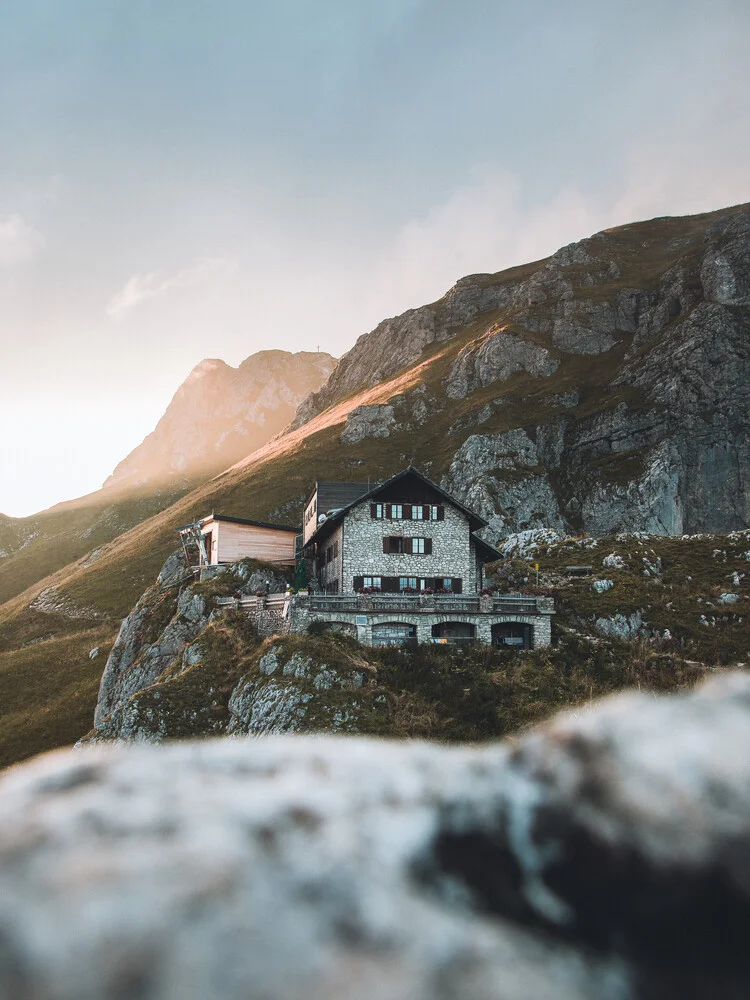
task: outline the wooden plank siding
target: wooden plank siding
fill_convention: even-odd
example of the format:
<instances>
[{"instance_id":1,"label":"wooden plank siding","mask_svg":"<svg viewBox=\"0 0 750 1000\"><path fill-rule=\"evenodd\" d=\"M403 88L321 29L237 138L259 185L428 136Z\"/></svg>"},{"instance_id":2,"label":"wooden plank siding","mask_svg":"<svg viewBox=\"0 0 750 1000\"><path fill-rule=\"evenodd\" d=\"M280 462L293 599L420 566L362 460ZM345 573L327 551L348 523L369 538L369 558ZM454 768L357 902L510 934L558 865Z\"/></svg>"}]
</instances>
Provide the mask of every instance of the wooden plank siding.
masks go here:
<instances>
[{"instance_id":1,"label":"wooden plank siding","mask_svg":"<svg viewBox=\"0 0 750 1000\"><path fill-rule=\"evenodd\" d=\"M295 565L295 533L279 529L233 523L226 521L219 522L210 520L202 525L203 533L210 531L215 534L217 544L212 546L211 563L230 563L245 558L249 558Z\"/></svg>"}]
</instances>

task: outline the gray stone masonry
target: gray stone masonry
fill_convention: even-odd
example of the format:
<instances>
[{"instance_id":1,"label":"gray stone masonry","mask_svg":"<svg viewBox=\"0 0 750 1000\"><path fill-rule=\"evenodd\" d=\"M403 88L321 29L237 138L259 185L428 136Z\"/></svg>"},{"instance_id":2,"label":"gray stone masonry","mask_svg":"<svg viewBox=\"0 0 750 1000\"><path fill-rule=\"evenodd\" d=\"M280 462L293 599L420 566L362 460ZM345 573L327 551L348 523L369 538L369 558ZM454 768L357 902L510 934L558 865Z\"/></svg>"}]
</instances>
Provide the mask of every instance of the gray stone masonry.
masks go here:
<instances>
[{"instance_id":1,"label":"gray stone masonry","mask_svg":"<svg viewBox=\"0 0 750 1000\"><path fill-rule=\"evenodd\" d=\"M354 576L460 577L463 581L463 593L476 594L482 585L477 573L476 549L467 517L449 503L444 504L445 516L443 521L426 521L375 519L371 517L370 502L364 502L354 507L346 516L343 523L343 558L341 592L352 593ZM432 539L432 551L431 555L387 554L383 553L383 537L400 535L406 537L423 537Z\"/></svg>"},{"instance_id":2,"label":"gray stone masonry","mask_svg":"<svg viewBox=\"0 0 750 1000\"><path fill-rule=\"evenodd\" d=\"M390 602L386 594L376 600L360 595L350 595L348 600L301 594L292 596L272 595L268 601L249 598L241 602L227 601L222 604L223 609L239 608L253 620L260 634L266 637L291 633L305 633L313 622L323 622L335 628L339 627L357 637L362 644L371 645L373 625L396 623L415 625L417 642L432 642L432 627L444 622L460 622L474 625L476 642L489 645L492 641L492 626L506 623L527 624L532 626L532 645L535 649L551 646L551 616L555 613L553 598L529 596L520 602L519 612L512 612L499 594L496 599L480 597L473 602L465 601L467 610L454 610L457 603L448 598L411 598L409 610L404 610L405 602L395 594Z\"/></svg>"},{"instance_id":3,"label":"gray stone masonry","mask_svg":"<svg viewBox=\"0 0 750 1000\"><path fill-rule=\"evenodd\" d=\"M319 547L319 551L324 558L329 549L337 553L330 562L326 562L317 572L318 581L322 587L329 587L333 582L338 582L339 593L344 590L341 571L342 567L343 535L343 525L339 525L327 539Z\"/></svg>"},{"instance_id":4,"label":"gray stone masonry","mask_svg":"<svg viewBox=\"0 0 750 1000\"><path fill-rule=\"evenodd\" d=\"M524 602L524 613L508 613L495 602L467 611L442 611L440 599L414 601L414 608L407 611L399 606L398 595L394 595L393 608L389 608L387 598L375 603L361 597L345 603L319 598L313 602L303 594L290 599L286 617L288 631L304 633L312 622L319 621L335 626L343 626L366 645L372 645L372 630L374 625L393 623L415 625L417 642L432 642L432 627L444 622L459 622L471 624L475 629L475 641L484 644L492 644L492 626L507 623L527 624L532 626L532 646L536 649L551 646L551 617L554 613L554 601L550 598L529 598L529 602Z\"/></svg>"}]
</instances>

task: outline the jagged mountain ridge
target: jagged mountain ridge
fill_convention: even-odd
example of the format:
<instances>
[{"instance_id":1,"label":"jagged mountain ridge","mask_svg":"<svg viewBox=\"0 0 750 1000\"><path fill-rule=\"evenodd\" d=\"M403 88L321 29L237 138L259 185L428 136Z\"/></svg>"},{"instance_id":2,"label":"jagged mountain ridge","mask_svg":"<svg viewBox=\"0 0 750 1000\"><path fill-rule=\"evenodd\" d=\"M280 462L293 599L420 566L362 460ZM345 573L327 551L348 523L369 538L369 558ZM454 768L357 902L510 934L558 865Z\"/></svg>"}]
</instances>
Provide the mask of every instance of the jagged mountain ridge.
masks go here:
<instances>
[{"instance_id":1,"label":"jagged mountain ridge","mask_svg":"<svg viewBox=\"0 0 750 1000\"><path fill-rule=\"evenodd\" d=\"M546 525L598 535L627 529L666 533L739 530L750 523L750 210L742 207L685 219L659 219L610 230L564 248L546 260L496 275L478 274L461 279L440 301L385 321L356 342L321 389L302 404L292 425L298 427L354 393L383 381L449 342L462 345L436 379L425 378L413 391L352 415L341 440L353 443L372 437L424 436L421 428L440 414L455 445L446 469L444 448L438 462L432 461L429 447L415 449L421 461L439 468L445 485L490 519L492 535ZM460 404L460 420L449 420Z\"/></svg>"},{"instance_id":2,"label":"jagged mountain ridge","mask_svg":"<svg viewBox=\"0 0 750 1000\"><path fill-rule=\"evenodd\" d=\"M198 364L179 388L153 432L119 464L104 484L105 488L165 483L181 479L192 480L221 472L262 445L287 425L301 402L328 378L337 360L325 352L290 352L278 350L265 350L252 355L235 368L218 359L206 359Z\"/></svg>"},{"instance_id":3,"label":"jagged mountain ridge","mask_svg":"<svg viewBox=\"0 0 750 1000\"><path fill-rule=\"evenodd\" d=\"M102 489L25 518L0 517L0 605L54 572L82 558L84 564L94 563L111 540L163 510L205 480L218 473L279 433L293 416L296 406L310 391L320 386L336 363L329 354L314 352L291 353L273 350L253 354L236 369L218 360L201 361L177 392L157 427L118 467Z\"/></svg>"},{"instance_id":4,"label":"jagged mountain ridge","mask_svg":"<svg viewBox=\"0 0 750 1000\"><path fill-rule=\"evenodd\" d=\"M119 625L175 546L174 527L214 509L238 516L295 523L314 479L386 479L411 461L432 479L442 482L491 519L490 542L515 528L564 521L574 533L600 534L651 525L664 534L666 516L678 511L682 531L723 530L747 526L748 346L750 323L749 206L739 206L701 216L659 219L616 229L567 248L548 259L496 274L463 278L442 300L425 308L447 317L463 313L465 325L447 326L436 341L410 337L410 318L400 318L403 353L371 358L373 365L387 359L385 380L372 385L363 350L374 342L366 335L343 360L323 391L299 410L297 425L222 474L198 486L156 515L42 580L0 606L0 668L26 696L14 695L21 706L39 699L40 684L60 677L60 662L71 664L69 703L89 716L94 707L78 705L78 671L96 671L85 661L91 646L113 641ZM43 728L60 715L60 732L77 737L59 713L72 711L63 697L54 699ZM35 672L30 676L27 665L32 643ZM38 749L60 744L44 738Z\"/></svg>"}]
</instances>

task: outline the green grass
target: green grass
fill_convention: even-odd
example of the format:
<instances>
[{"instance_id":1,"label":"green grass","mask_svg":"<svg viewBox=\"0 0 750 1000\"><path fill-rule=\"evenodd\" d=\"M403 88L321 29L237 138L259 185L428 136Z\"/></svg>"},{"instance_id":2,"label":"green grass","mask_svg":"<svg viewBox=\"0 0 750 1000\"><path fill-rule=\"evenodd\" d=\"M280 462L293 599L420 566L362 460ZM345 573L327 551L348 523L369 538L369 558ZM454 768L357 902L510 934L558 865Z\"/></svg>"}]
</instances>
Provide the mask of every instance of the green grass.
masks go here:
<instances>
[{"instance_id":1,"label":"green grass","mask_svg":"<svg viewBox=\"0 0 750 1000\"><path fill-rule=\"evenodd\" d=\"M522 332L518 312L494 310L483 315L449 341L431 345L423 355L416 385L424 385L430 419L387 438L340 445L341 423L319 429L312 423L292 438L280 438L261 455L177 498L161 495L121 498L108 507L95 500L65 506L24 521L0 518L0 547L15 552L0 563L0 656L8 671L16 663L11 701L0 700L0 733L5 744L26 755L55 744L33 721L40 691L52 690L59 675L59 650L75 643L78 632L86 627L111 636L177 545L176 527L214 510L230 515L268 520L301 521L302 505L315 478L383 480L412 461L436 481L445 473L457 449L471 433L499 433L517 427L532 429L561 417L578 422L625 403L631 411L654 410L636 389L611 385L631 344L629 338L595 359L560 353L546 335L522 333L546 347L561 363L550 378L535 378L520 372L501 384L481 388L460 400L447 400L443 385L458 352L481 336L494 321ZM560 625L588 628L592 616L642 608L645 617L656 629L679 625L683 653L710 664L745 658L748 646L741 615L750 620L744 605L723 611L709 634L701 627L697 568L692 589L680 581L689 573L680 551L663 544L665 571L661 590L643 582L636 573L606 573L616 579L613 592L593 596L584 582L559 584ZM665 271L679 262L693 283L697 282L705 229L714 219L739 209L684 219L654 220L610 231L605 241L592 241L595 264L564 268L578 299L611 299L623 288L655 289ZM582 476L581 489L601 480L622 487L639 471L643 453L636 451L600 460ZM51 585L80 607L95 609L102 618L100 625L44 613L29 607L39 590ZM88 722L72 734L84 714L64 698L49 702L47 731L65 743L88 728ZM397 377L371 394L352 394L345 407L393 398L400 417L408 413L413 389ZM485 286L528 279L540 265L530 264L479 279ZM579 394L578 406L564 411L546 404L548 397L571 391ZM722 586L718 567L696 552L696 565L703 563L712 588ZM487 402L503 398L488 421L475 427L474 417ZM564 471L550 474L552 487L565 496ZM82 556L99 547L99 558L87 565ZM40 534L23 548L18 547L32 528ZM619 277L606 277L611 260L617 262ZM585 277L596 270L598 282L587 286ZM544 571L556 573L554 553ZM101 659L87 669L101 671ZM47 640L24 648L24 644L43 638Z\"/></svg>"},{"instance_id":2,"label":"green grass","mask_svg":"<svg viewBox=\"0 0 750 1000\"><path fill-rule=\"evenodd\" d=\"M684 538L659 536L598 539L592 549L586 540L555 543L538 554L541 587L555 595L557 625L592 635L595 619L640 612L654 636L669 630L673 638L660 644L660 649L710 665L750 663L750 539L750 534L697 536ZM534 579L528 564L517 561L504 567L497 564L493 569L498 583L529 588ZM569 577L566 572L566 565L593 565L593 577ZM604 568L601 561L610 554L621 556L626 565L623 569ZM600 595L591 588L593 579L610 579L615 586ZM661 559L661 574L657 577L644 574L644 557L653 565ZM720 605L720 594L733 592L740 596L737 604ZM741 577L739 587L732 582L735 572Z\"/></svg>"},{"instance_id":3,"label":"green grass","mask_svg":"<svg viewBox=\"0 0 750 1000\"><path fill-rule=\"evenodd\" d=\"M433 739L450 742L486 740L512 736L560 711L574 709L611 693L632 688L648 691L672 691L692 686L709 672L709 668L645 646L613 641L594 645L571 636L560 635L554 648L522 653L475 645L464 650L435 646L421 646L408 650L372 650L378 666L378 684L388 693L391 712L378 735Z\"/></svg>"},{"instance_id":4,"label":"green grass","mask_svg":"<svg viewBox=\"0 0 750 1000\"><path fill-rule=\"evenodd\" d=\"M3 519L0 523L0 547L10 555L0 560L0 605L52 573L108 545L114 538L156 513L171 505L189 489L185 488L124 494L113 491L101 491L87 498L65 504L24 519Z\"/></svg>"},{"instance_id":5,"label":"green grass","mask_svg":"<svg viewBox=\"0 0 750 1000\"><path fill-rule=\"evenodd\" d=\"M72 744L90 728L104 664L115 637L110 627L105 626L87 630L12 651L0 653L0 767L4 767L44 751ZM98 657L90 661L88 652L97 645L100 650ZM49 664L48 668L40 674L39 663Z\"/></svg>"}]
</instances>

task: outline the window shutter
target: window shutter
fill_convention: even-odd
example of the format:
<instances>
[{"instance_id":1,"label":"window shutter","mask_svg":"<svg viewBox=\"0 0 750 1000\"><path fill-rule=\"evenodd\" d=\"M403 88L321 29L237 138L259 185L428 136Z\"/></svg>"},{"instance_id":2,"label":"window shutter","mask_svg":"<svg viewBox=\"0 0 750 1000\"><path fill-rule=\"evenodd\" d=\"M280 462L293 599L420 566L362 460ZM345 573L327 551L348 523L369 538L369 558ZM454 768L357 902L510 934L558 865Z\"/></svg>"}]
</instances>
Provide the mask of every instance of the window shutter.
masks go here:
<instances>
[{"instance_id":1,"label":"window shutter","mask_svg":"<svg viewBox=\"0 0 750 1000\"><path fill-rule=\"evenodd\" d=\"M437 521L443 521L445 516L445 510L443 505L439 505L437 513Z\"/></svg>"},{"instance_id":2,"label":"window shutter","mask_svg":"<svg viewBox=\"0 0 750 1000\"><path fill-rule=\"evenodd\" d=\"M390 538L386 535L383 539L383 553L386 554L390 553L391 549L390 548Z\"/></svg>"},{"instance_id":3,"label":"window shutter","mask_svg":"<svg viewBox=\"0 0 750 1000\"><path fill-rule=\"evenodd\" d=\"M410 536L403 539L403 552L406 554L413 554L413 540Z\"/></svg>"},{"instance_id":4,"label":"window shutter","mask_svg":"<svg viewBox=\"0 0 750 1000\"><path fill-rule=\"evenodd\" d=\"M412 517L412 504L403 504L403 518L409 521Z\"/></svg>"},{"instance_id":5,"label":"window shutter","mask_svg":"<svg viewBox=\"0 0 750 1000\"><path fill-rule=\"evenodd\" d=\"M455 594L462 594L462 578L452 578L452 592Z\"/></svg>"},{"instance_id":6,"label":"window shutter","mask_svg":"<svg viewBox=\"0 0 750 1000\"><path fill-rule=\"evenodd\" d=\"M430 505L423 505L423 519L429 521L431 516L431 509Z\"/></svg>"},{"instance_id":7,"label":"window shutter","mask_svg":"<svg viewBox=\"0 0 750 1000\"><path fill-rule=\"evenodd\" d=\"M424 544L425 554L432 554L432 538L425 538Z\"/></svg>"},{"instance_id":8,"label":"window shutter","mask_svg":"<svg viewBox=\"0 0 750 1000\"><path fill-rule=\"evenodd\" d=\"M371 509L371 519L375 519L377 515L377 506L375 503L371 503L370 507Z\"/></svg>"},{"instance_id":9,"label":"window shutter","mask_svg":"<svg viewBox=\"0 0 750 1000\"><path fill-rule=\"evenodd\" d=\"M383 507L384 514L384 518L390 519L392 515L391 504L384 504Z\"/></svg>"},{"instance_id":10,"label":"window shutter","mask_svg":"<svg viewBox=\"0 0 750 1000\"><path fill-rule=\"evenodd\" d=\"M355 592L362 589L364 585L364 580L363 576L355 576L353 579L353 588Z\"/></svg>"}]
</instances>

